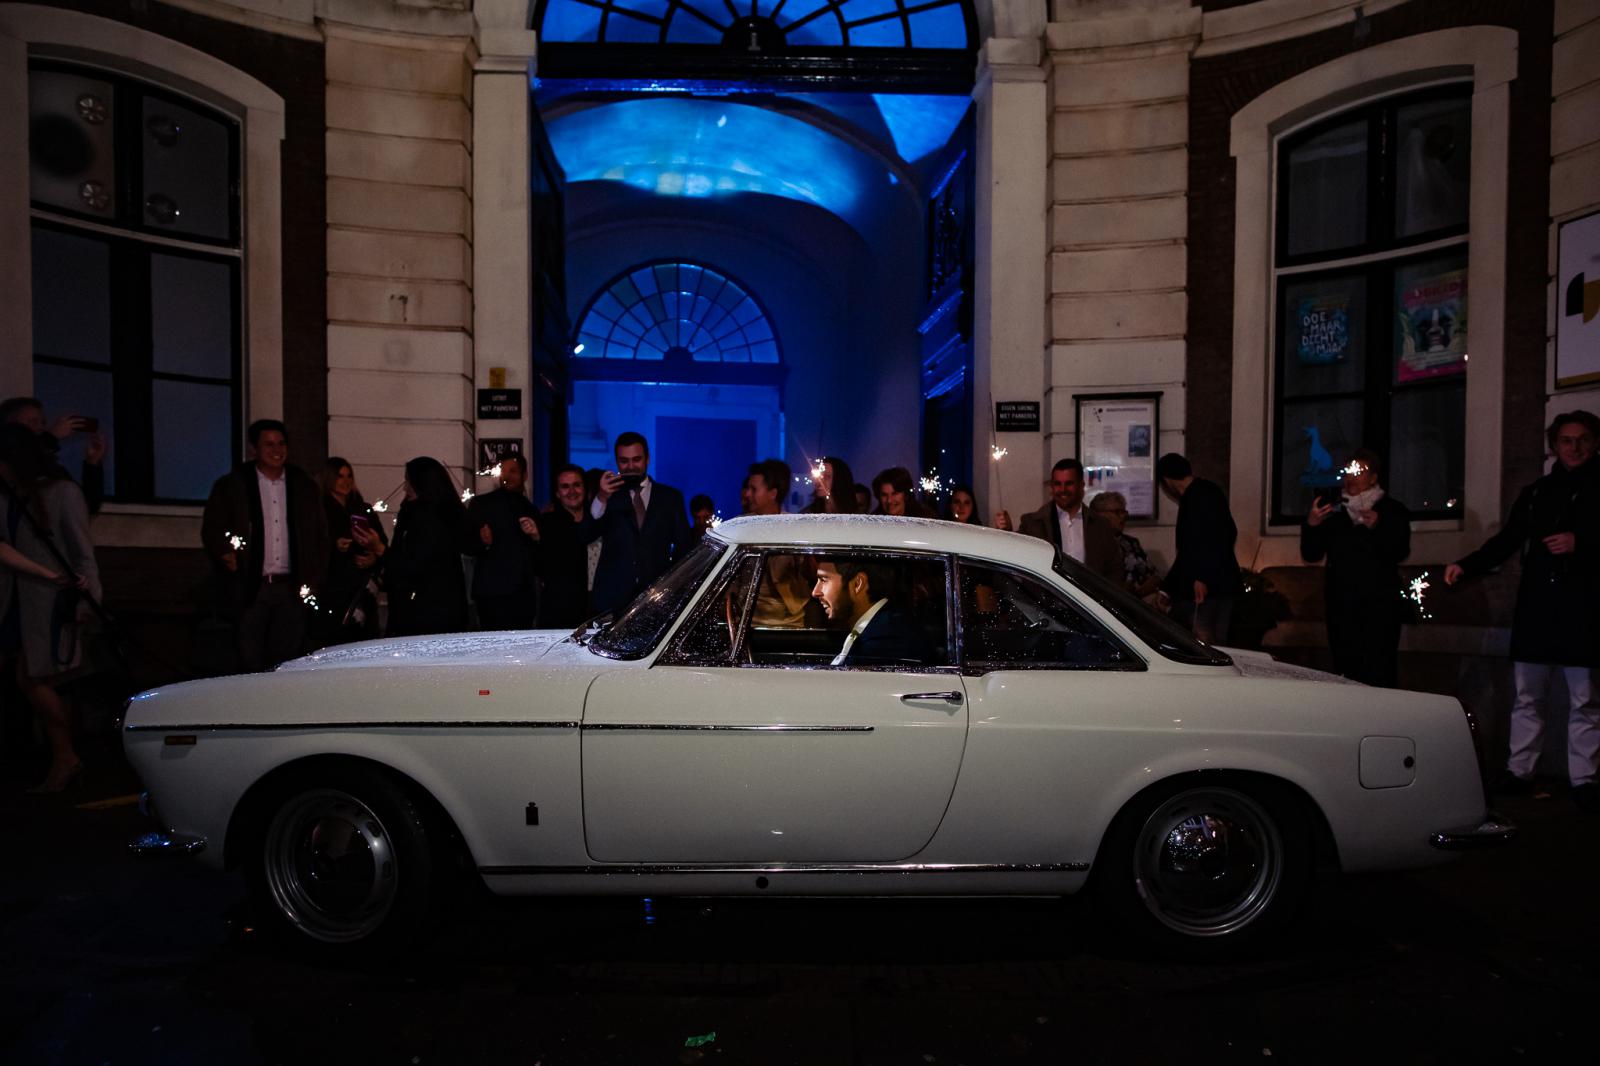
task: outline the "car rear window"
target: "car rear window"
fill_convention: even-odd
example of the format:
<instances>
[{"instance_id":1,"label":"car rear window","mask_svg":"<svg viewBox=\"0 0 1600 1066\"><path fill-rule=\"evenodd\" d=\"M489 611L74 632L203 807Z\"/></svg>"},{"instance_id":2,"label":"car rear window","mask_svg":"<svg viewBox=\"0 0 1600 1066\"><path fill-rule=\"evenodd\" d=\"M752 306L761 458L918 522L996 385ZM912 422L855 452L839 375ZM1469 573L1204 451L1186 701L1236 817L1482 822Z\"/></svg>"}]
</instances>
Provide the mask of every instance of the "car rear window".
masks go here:
<instances>
[{"instance_id":1,"label":"car rear window","mask_svg":"<svg viewBox=\"0 0 1600 1066\"><path fill-rule=\"evenodd\" d=\"M1120 586L1102 577L1082 564L1058 551L1052 566L1057 573L1095 600L1153 650L1171 660L1187 664L1226 666L1232 664L1232 659L1224 653L1196 639L1189 631L1143 602Z\"/></svg>"}]
</instances>

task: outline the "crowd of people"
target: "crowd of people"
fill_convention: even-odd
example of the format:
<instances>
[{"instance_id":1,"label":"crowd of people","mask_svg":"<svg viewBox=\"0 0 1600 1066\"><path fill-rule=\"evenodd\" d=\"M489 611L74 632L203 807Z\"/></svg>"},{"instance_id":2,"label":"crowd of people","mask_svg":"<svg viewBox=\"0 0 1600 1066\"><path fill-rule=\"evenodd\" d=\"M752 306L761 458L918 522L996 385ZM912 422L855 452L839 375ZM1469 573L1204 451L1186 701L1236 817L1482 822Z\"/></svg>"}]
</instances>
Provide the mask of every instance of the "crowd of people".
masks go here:
<instances>
[{"instance_id":1,"label":"crowd of people","mask_svg":"<svg viewBox=\"0 0 1600 1066\"><path fill-rule=\"evenodd\" d=\"M392 536L381 519L385 503L364 500L348 460L332 456L315 479L289 462L290 443L284 423L268 419L249 426L250 458L217 480L205 505L201 536L218 578L219 602L234 624L240 669L263 670L310 649L365 638L483 629L566 628L625 606L718 522L715 501L653 480L647 438L629 431L616 438L612 470L556 469L550 507L530 502L526 460L513 453L497 464L497 488L478 496L459 490L444 465L426 455L407 462ZM1574 797L1585 810L1600 811L1600 698L1593 685L1600 649L1600 418L1577 411L1557 416L1546 431L1555 465L1521 493L1501 529L1479 549L1445 568L1446 585L1475 578L1520 554L1521 580L1510 642L1515 690L1508 765L1491 784L1504 792L1528 791L1542 745L1546 696L1557 672L1568 694L1568 769ZM81 771L60 684L83 664L78 630L101 593L88 522L102 497L105 443L93 419L70 414L49 423L40 401L19 397L0 404L0 663L21 691L49 739L52 762L40 789L59 791ZM1086 470L1074 457L1056 462L1044 487L1048 500L1016 521L1003 509L990 516L994 527L1036 537L1215 644L1227 644L1233 607L1244 587L1234 549L1238 531L1222 487L1197 475L1183 455L1167 454L1155 466L1160 489L1177 503L1174 557L1163 575L1128 528L1128 501L1118 492L1099 492L1086 504ZM1405 605L1399 567L1410 554L1411 512L1384 490L1379 455L1359 448L1311 504L1301 526L1301 555L1309 563L1325 563L1327 637L1335 672L1370 685L1395 686ZM808 471L812 497L802 511L920 517L982 525L975 496L967 485L944 489L939 508L919 494L910 470L894 466L861 484L844 458L826 455ZM777 626L845 614L854 576L841 575L831 600L820 575L768 574L756 611ZM739 500L744 514L779 514L796 478L782 459L751 464ZM60 464L61 442L77 433L85 438L84 461L76 476Z\"/></svg>"}]
</instances>

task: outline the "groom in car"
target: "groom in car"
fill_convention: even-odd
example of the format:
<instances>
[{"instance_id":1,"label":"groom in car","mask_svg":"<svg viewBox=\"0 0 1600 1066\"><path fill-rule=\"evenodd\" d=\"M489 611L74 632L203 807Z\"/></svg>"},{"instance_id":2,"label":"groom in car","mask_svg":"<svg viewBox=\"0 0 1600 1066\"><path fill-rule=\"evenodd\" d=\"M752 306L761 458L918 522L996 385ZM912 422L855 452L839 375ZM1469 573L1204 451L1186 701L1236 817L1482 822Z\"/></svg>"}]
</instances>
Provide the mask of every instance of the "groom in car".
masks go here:
<instances>
[{"instance_id":1,"label":"groom in car","mask_svg":"<svg viewBox=\"0 0 1600 1066\"><path fill-rule=\"evenodd\" d=\"M908 609L890 599L894 576L889 564L845 559L824 559L817 563L817 578L811 595L821 603L831 624L838 628L849 628L842 648L830 665L879 665L912 662L929 663L934 659L932 645Z\"/></svg>"}]
</instances>

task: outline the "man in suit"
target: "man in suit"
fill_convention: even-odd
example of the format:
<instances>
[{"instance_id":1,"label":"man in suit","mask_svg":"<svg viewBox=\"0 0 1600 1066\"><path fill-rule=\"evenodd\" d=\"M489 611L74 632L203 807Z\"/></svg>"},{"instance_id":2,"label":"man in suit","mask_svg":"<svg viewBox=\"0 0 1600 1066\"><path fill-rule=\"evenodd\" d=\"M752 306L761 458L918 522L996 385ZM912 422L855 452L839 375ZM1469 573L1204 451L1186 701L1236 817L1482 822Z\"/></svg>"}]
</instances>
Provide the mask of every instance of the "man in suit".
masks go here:
<instances>
[{"instance_id":1,"label":"man in suit","mask_svg":"<svg viewBox=\"0 0 1600 1066\"><path fill-rule=\"evenodd\" d=\"M533 629L537 616L536 557L540 531L536 523L537 511L525 493L526 462L522 454L507 454L500 462L499 488L470 500L467 520L478 538L472 588L481 630Z\"/></svg>"},{"instance_id":2,"label":"man in suit","mask_svg":"<svg viewBox=\"0 0 1600 1066\"><path fill-rule=\"evenodd\" d=\"M237 620L240 661L245 671L265 670L300 654L305 638L305 615L298 589L303 585L319 593L330 557L329 533L318 487L307 474L287 463L288 443L283 422L264 419L251 424L246 432L255 457L216 481L202 515L202 544L215 564L226 604Z\"/></svg>"},{"instance_id":3,"label":"man in suit","mask_svg":"<svg viewBox=\"0 0 1600 1066\"><path fill-rule=\"evenodd\" d=\"M593 589L593 607L597 614L621 609L666 570L692 543L681 491L655 482L647 474L649 455L646 438L632 431L621 434L613 445L617 468L602 475L590 512L598 524L587 539L600 538L602 546Z\"/></svg>"},{"instance_id":4,"label":"man in suit","mask_svg":"<svg viewBox=\"0 0 1600 1066\"><path fill-rule=\"evenodd\" d=\"M831 625L848 630L843 646L831 665L880 665L904 663L936 664L933 646L908 609L889 598L894 583L890 564L847 559L824 559L817 563L817 578L811 595L821 603Z\"/></svg>"},{"instance_id":5,"label":"man in suit","mask_svg":"<svg viewBox=\"0 0 1600 1066\"><path fill-rule=\"evenodd\" d=\"M1084 506L1085 475L1081 462L1074 458L1063 458L1054 465L1049 486L1052 499L1037 510L1022 517L1019 533L1049 541L1060 551L1117 584L1122 584L1125 578L1123 553L1116 532L1108 522ZM996 527L1005 530L1013 529L1009 513L1001 510L996 516Z\"/></svg>"},{"instance_id":6,"label":"man in suit","mask_svg":"<svg viewBox=\"0 0 1600 1066\"><path fill-rule=\"evenodd\" d=\"M1218 484L1194 476L1190 462L1180 454L1170 453L1159 458L1155 471L1164 492L1179 503L1175 532L1176 555L1161 589L1170 602L1173 619L1191 628L1197 637L1210 644L1226 644L1234 599L1244 590L1234 549L1237 531L1225 493Z\"/></svg>"}]
</instances>

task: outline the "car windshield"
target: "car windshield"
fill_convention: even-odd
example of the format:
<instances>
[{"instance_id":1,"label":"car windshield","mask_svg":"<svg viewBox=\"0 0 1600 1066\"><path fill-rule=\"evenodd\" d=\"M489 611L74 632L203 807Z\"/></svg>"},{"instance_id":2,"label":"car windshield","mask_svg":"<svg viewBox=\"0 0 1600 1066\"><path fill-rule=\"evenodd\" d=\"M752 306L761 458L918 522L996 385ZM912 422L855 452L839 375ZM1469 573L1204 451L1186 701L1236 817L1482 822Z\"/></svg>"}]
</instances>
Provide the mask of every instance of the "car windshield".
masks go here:
<instances>
[{"instance_id":1,"label":"car windshield","mask_svg":"<svg viewBox=\"0 0 1600 1066\"><path fill-rule=\"evenodd\" d=\"M1096 601L1147 645L1168 659L1187 664L1227 666L1233 662L1228 655L1198 640L1188 631L1165 615L1154 610L1120 586L1058 551L1053 566L1056 572Z\"/></svg>"},{"instance_id":2,"label":"car windshield","mask_svg":"<svg viewBox=\"0 0 1600 1066\"><path fill-rule=\"evenodd\" d=\"M673 621L683 610L726 550L727 543L708 535L641 593L608 624L588 641L588 646L599 654L616 659L638 659L648 654L659 642Z\"/></svg>"}]
</instances>

